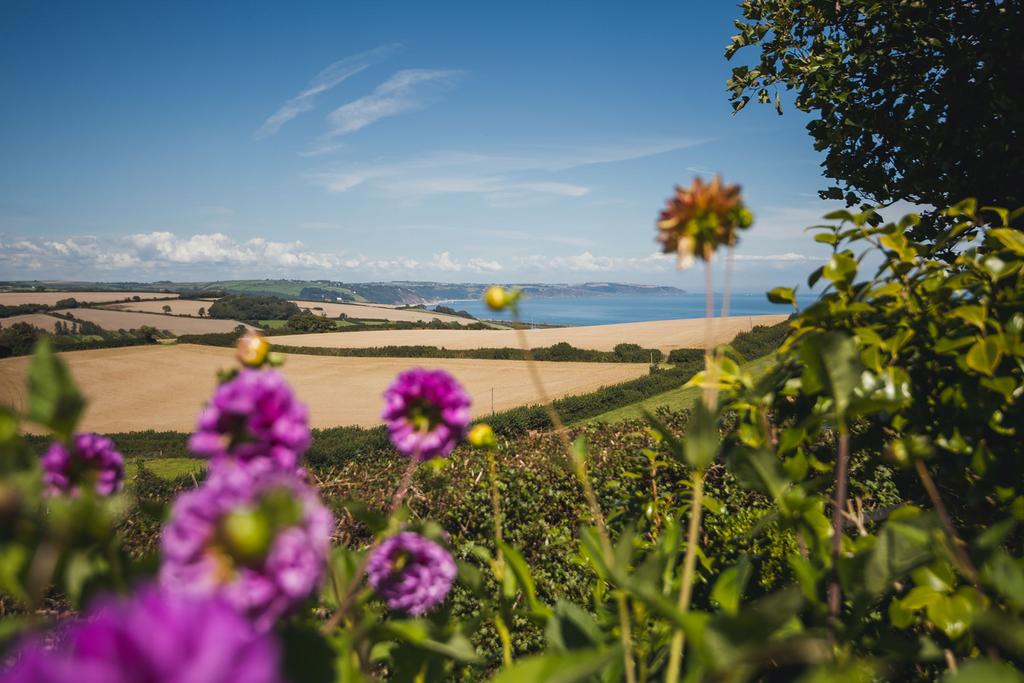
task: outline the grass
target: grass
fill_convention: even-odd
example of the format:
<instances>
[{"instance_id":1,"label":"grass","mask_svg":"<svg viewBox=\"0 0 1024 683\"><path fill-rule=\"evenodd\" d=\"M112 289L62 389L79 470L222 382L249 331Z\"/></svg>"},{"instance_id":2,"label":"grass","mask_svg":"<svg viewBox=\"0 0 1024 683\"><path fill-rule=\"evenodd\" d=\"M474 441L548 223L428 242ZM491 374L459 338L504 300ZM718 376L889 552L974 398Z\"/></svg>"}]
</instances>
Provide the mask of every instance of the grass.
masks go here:
<instances>
[{"instance_id":1,"label":"grass","mask_svg":"<svg viewBox=\"0 0 1024 683\"><path fill-rule=\"evenodd\" d=\"M267 329L280 329L285 327L289 321L285 320L260 320L259 323L260 327ZM352 326L356 323L346 320L331 320L334 324L335 328L339 328Z\"/></svg>"},{"instance_id":2,"label":"grass","mask_svg":"<svg viewBox=\"0 0 1024 683\"><path fill-rule=\"evenodd\" d=\"M652 397L639 402L610 411L586 420L586 423L602 422L609 423L616 423L631 419L643 419L645 410L652 413L659 407L666 406L673 410L689 409L696 400L700 398L702 389L698 387L681 388L682 387ZM775 353L743 363L743 368L752 374L755 379L759 378L767 373L773 366Z\"/></svg>"},{"instance_id":3,"label":"grass","mask_svg":"<svg viewBox=\"0 0 1024 683\"><path fill-rule=\"evenodd\" d=\"M151 473L168 480L190 474L199 474L205 467L205 461L197 458L145 458L145 466ZM127 482L131 483L139 471L139 462L142 458L129 458L125 464L125 473Z\"/></svg>"}]
</instances>

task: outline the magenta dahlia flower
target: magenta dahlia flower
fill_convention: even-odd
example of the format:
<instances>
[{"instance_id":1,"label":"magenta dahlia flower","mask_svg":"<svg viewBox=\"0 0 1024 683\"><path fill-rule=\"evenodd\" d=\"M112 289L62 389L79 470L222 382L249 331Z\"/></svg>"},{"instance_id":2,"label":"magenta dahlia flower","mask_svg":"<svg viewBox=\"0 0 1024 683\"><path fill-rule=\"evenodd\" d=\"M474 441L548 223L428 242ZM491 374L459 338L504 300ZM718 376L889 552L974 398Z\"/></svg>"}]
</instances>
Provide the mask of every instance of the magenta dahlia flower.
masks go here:
<instances>
[{"instance_id":1,"label":"magenta dahlia flower","mask_svg":"<svg viewBox=\"0 0 1024 683\"><path fill-rule=\"evenodd\" d=\"M443 601L449 592L457 572L456 564L447 550L440 545L414 532L401 532L387 539L371 552L367 565L368 580L374 590L391 608L415 616L425 613Z\"/></svg>"},{"instance_id":2,"label":"magenta dahlia flower","mask_svg":"<svg viewBox=\"0 0 1024 683\"><path fill-rule=\"evenodd\" d=\"M178 496L162 535L162 562L159 575L161 585L168 591L199 597L221 596L252 620L263 631L313 594L320 584L330 546L333 518L314 490L293 473L243 468L223 468L213 472L203 486Z\"/></svg>"},{"instance_id":3,"label":"magenta dahlia flower","mask_svg":"<svg viewBox=\"0 0 1024 683\"><path fill-rule=\"evenodd\" d=\"M283 683L278 645L270 635L259 632L230 606L218 600L194 601L166 594L152 588L144 588L129 600L109 600L66 628L59 648L48 650L38 642L28 642L13 658L13 667L0 675L4 683Z\"/></svg>"},{"instance_id":4,"label":"magenta dahlia flower","mask_svg":"<svg viewBox=\"0 0 1024 683\"><path fill-rule=\"evenodd\" d=\"M211 458L215 465L230 459L244 462L265 461L277 469L294 470L298 468L301 457L311 443L307 408L297 400L284 378L277 371L242 368L234 378L220 385L200 415L196 431L188 443L195 453Z\"/></svg>"},{"instance_id":5,"label":"magenta dahlia flower","mask_svg":"<svg viewBox=\"0 0 1024 683\"><path fill-rule=\"evenodd\" d=\"M93 433L80 433L73 436L71 448L61 443L53 443L42 456L43 479L51 495L63 493L78 494L82 485L91 486L99 495L110 495L122 489L124 474L124 459L109 437Z\"/></svg>"},{"instance_id":6,"label":"magenta dahlia flower","mask_svg":"<svg viewBox=\"0 0 1024 683\"><path fill-rule=\"evenodd\" d=\"M385 403L382 418L387 424L391 441L399 452L422 461L448 455L464 436L470 420L470 396L451 375L441 370L428 370L417 368L400 373L384 394Z\"/></svg>"}]
</instances>

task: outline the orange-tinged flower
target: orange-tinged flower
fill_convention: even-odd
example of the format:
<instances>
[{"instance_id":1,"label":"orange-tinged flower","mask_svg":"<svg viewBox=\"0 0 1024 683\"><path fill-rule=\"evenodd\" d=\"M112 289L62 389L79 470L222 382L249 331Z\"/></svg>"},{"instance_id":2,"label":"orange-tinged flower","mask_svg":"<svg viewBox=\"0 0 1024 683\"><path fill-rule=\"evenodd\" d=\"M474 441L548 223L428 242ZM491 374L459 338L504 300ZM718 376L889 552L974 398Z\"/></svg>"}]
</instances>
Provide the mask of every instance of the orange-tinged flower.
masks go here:
<instances>
[{"instance_id":1,"label":"orange-tinged flower","mask_svg":"<svg viewBox=\"0 0 1024 683\"><path fill-rule=\"evenodd\" d=\"M657 222L659 233L657 239L662 246L664 253L677 253L679 266L682 270L692 264L696 257L707 261L720 245L733 246L737 240L737 230L748 228L752 223L753 217L743 204L740 185L724 185L718 175L710 183L706 183L698 176L688 188L677 186L675 195L669 199Z\"/></svg>"}]
</instances>

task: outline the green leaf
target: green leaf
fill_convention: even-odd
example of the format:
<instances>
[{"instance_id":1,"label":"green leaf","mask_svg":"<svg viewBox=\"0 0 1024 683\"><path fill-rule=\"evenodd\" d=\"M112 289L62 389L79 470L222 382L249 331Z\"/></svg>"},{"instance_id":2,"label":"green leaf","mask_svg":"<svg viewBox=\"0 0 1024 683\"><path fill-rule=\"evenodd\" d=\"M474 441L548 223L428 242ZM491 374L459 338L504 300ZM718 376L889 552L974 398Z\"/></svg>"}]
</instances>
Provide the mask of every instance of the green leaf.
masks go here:
<instances>
[{"instance_id":1,"label":"green leaf","mask_svg":"<svg viewBox=\"0 0 1024 683\"><path fill-rule=\"evenodd\" d=\"M973 198L967 198L948 208L943 210L942 213L947 216L951 216L966 215L972 217L974 216L977 210L977 200Z\"/></svg>"},{"instance_id":2,"label":"green leaf","mask_svg":"<svg viewBox=\"0 0 1024 683\"><path fill-rule=\"evenodd\" d=\"M601 644L604 639L602 630L592 615L574 603L559 599L556 603L553 613L547 622L545 633L549 647L557 651L562 652L592 648Z\"/></svg>"},{"instance_id":3,"label":"green leaf","mask_svg":"<svg viewBox=\"0 0 1024 683\"><path fill-rule=\"evenodd\" d=\"M382 623L381 628L385 633L412 645L417 648L442 655L462 662L473 663L481 661L480 657L476 652L469 640L462 633L457 632L444 641L436 639L431 632L435 628L432 623L424 619L411 619L405 620L393 619Z\"/></svg>"},{"instance_id":4,"label":"green leaf","mask_svg":"<svg viewBox=\"0 0 1024 683\"><path fill-rule=\"evenodd\" d=\"M727 464L729 470L744 487L758 491L777 499L789 483L783 465L775 454L768 450L752 450L744 448L737 448L731 453Z\"/></svg>"},{"instance_id":5,"label":"green leaf","mask_svg":"<svg viewBox=\"0 0 1024 683\"><path fill-rule=\"evenodd\" d=\"M935 521L930 515L916 514L906 517L896 514L890 516L889 521L883 527L869 553L860 578L866 591L872 595L878 595L890 588L893 582L898 580L912 570L933 560L933 532L935 528ZM936 592L931 586L916 587L909 595L915 595L915 590L922 589L922 599L926 599L923 591Z\"/></svg>"},{"instance_id":6,"label":"green leaf","mask_svg":"<svg viewBox=\"0 0 1024 683\"><path fill-rule=\"evenodd\" d=\"M687 463L696 469L703 470L713 462L718 451L720 434L716 417L701 399L697 399L692 410L692 416L688 422L686 436L683 442L684 454Z\"/></svg>"},{"instance_id":7,"label":"green leaf","mask_svg":"<svg viewBox=\"0 0 1024 683\"><path fill-rule=\"evenodd\" d=\"M518 660L509 668L500 672L492 679L492 683L575 683L589 680L612 664L615 659L621 657L621 651L617 648L576 651L570 654L548 654L536 655Z\"/></svg>"},{"instance_id":8,"label":"green leaf","mask_svg":"<svg viewBox=\"0 0 1024 683\"><path fill-rule=\"evenodd\" d=\"M796 305L796 298L794 288L782 287L777 287L767 291L767 297L770 302L776 304L789 304Z\"/></svg>"},{"instance_id":9,"label":"green leaf","mask_svg":"<svg viewBox=\"0 0 1024 683\"><path fill-rule=\"evenodd\" d=\"M752 567L748 559L744 558L737 563L722 572L716 581L711 594L712 599L716 601L724 612L734 616L738 611L746 585L752 573Z\"/></svg>"},{"instance_id":10,"label":"green leaf","mask_svg":"<svg viewBox=\"0 0 1024 683\"><path fill-rule=\"evenodd\" d=\"M66 366L53 351L47 338L43 337L37 344L28 370L28 418L51 429L59 439L69 439L86 403L76 387Z\"/></svg>"},{"instance_id":11,"label":"green leaf","mask_svg":"<svg viewBox=\"0 0 1024 683\"><path fill-rule=\"evenodd\" d=\"M926 609L929 620L943 631L950 638L957 639L964 635L969 628L973 617L974 607L968 598L959 594L949 596L940 596L929 604Z\"/></svg>"},{"instance_id":12,"label":"green leaf","mask_svg":"<svg viewBox=\"0 0 1024 683\"><path fill-rule=\"evenodd\" d=\"M853 215L847 210L841 210L833 211L823 216L824 220L830 220L853 221Z\"/></svg>"},{"instance_id":13,"label":"green leaf","mask_svg":"<svg viewBox=\"0 0 1024 683\"><path fill-rule=\"evenodd\" d=\"M532 611L538 614L550 614L550 609L538 600L532 575L525 560L517 550L503 541L499 546L503 552L507 565L512 571Z\"/></svg>"},{"instance_id":14,"label":"green leaf","mask_svg":"<svg viewBox=\"0 0 1024 683\"><path fill-rule=\"evenodd\" d=\"M1024 255L1024 233L1018 230L1010 228L995 228L989 230L987 234L1000 242L1008 249L1019 255Z\"/></svg>"},{"instance_id":15,"label":"green leaf","mask_svg":"<svg viewBox=\"0 0 1024 683\"><path fill-rule=\"evenodd\" d=\"M977 305L964 305L956 308L949 312L948 315L959 318L972 325L976 326L980 331L984 332L986 320L985 307Z\"/></svg>"},{"instance_id":16,"label":"green leaf","mask_svg":"<svg viewBox=\"0 0 1024 683\"><path fill-rule=\"evenodd\" d=\"M971 660L962 665L957 673L947 675L942 679L943 683L1024 683L1024 675L1009 664L990 660Z\"/></svg>"},{"instance_id":17,"label":"green leaf","mask_svg":"<svg viewBox=\"0 0 1024 683\"><path fill-rule=\"evenodd\" d=\"M1017 609L1024 609L1024 569L1021 565L1020 561L1013 558L1000 548L985 563L981 569L981 576L983 581L997 590L1001 596Z\"/></svg>"},{"instance_id":18,"label":"green leaf","mask_svg":"<svg viewBox=\"0 0 1024 683\"><path fill-rule=\"evenodd\" d=\"M965 357L965 361L969 368L987 376L992 376L1001 361L1002 353L996 338L992 337L986 337L977 341L968 351Z\"/></svg>"},{"instance_id":19,"label":"green leaf","mask_svg":"<svg viewBox=\"0 0 1024 683\"><path fill-rule=\"evenodd\" d=\"M829 332L806 337L800 347L800 356L805 365L803 374L804 388L809 391L825 390L833 399L835 415L841 420L844 418L854 391L859 386L863 369L856 345L852 338L841 332Z\"/></svg>"},{"instance_id":20,"label":"green leaf","mask_svg":"<svg viewBox=\"0 0 1024 683\"><path fill-rule=\"evenodd\" d=\"M834 283L837 287L846 286L850 283L857 272L857 263L853 256L848 252L840 252L833 255L823 268L822 275Z\"/></svg>"}]
</instances>

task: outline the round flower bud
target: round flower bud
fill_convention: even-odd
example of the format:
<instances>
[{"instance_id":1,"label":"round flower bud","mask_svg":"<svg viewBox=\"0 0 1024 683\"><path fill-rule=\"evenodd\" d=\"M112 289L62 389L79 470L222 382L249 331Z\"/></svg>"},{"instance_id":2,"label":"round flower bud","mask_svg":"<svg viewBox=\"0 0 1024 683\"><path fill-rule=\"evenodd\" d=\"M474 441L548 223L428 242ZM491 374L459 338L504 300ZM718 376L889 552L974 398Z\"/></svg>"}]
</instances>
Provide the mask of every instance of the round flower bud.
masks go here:
<instances>
[{"instance_id":1,"label":"round flower bud","mask_svg":"<svg viewBox=\"0 0 1024 683\"><path fill-rule=\"evenodd\" d=\"M244 564L250 564L258 562L264 559L270 547L272 540L272 531L266 517L258 511L240 509L227 514L221 521L221 533L227 548L233 557Z\"/></svg>"},{"instance_id":2,"label":"round flower bud","mask_svg":"<svg viewBox=\"0 0 1024 683\"><path fill-rule=\"evenodd\" d=\"M260 367L266 362L270 349L270 345L261 333L251 330L240 338L236 346L236 357L241 364L248 367Z\"/></svg>"},{"instance_id":3,"label":"round flower bud","mask_svg":"<svg viewBox=\"0 0 1024 683\"><path fill-rule=\"evenodd\" d=\"M496 444L496 438L492 428L487 424L483 423L479 423L472 428L469 433L467 438L471 445L477 448L493 448Z\"/></svg>"},{"instance_id":4,"label":"round flower bud","mask_svg":"<svg viewBox=\"0 0 1024 683\"><path fill-rule=\"evenodd\" d=\"M501 286L495 285L488 288L484 295L484 301L489 308L495 311L500 311L505 309L512 301L512 299L507 291Z\"/></svg>"}]
</instances>

